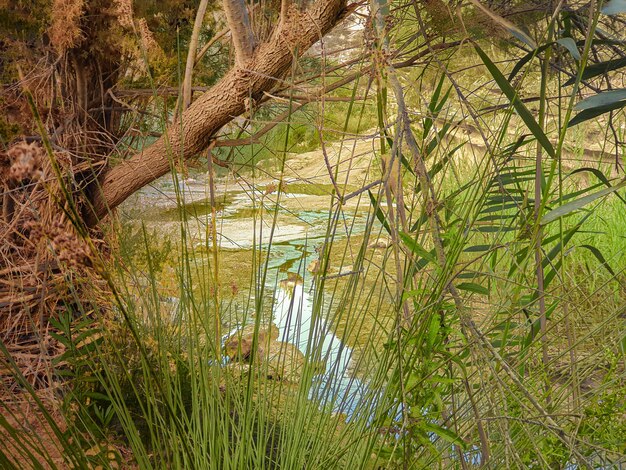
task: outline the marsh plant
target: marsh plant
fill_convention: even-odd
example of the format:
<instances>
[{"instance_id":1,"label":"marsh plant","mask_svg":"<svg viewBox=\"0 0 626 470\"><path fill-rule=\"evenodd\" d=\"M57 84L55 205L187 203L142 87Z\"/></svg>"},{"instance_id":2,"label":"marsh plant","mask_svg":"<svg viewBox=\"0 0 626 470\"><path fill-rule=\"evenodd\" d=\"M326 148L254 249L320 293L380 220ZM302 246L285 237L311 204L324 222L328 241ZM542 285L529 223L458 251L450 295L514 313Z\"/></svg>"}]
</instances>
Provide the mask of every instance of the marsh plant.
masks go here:
<instances>
[{"instance_id":1,"label":"marsh plant","mask_svg":"<svg viewBox=\"0 0 626 470\"><path fill-rule=\"evenodd\" d=\"M181 140L192 114L189 67L181 79L183 99L173 100L152 80L153 101L135 91L134 116L146 114L139 139L130 120L122 126L129 133L115 144L117 158L140 147L166 149L168 174L130 198L96 230L92 217L106 217L101 200L117 182L100 176L105 195L78 197L100 172L101 160L84 161L47 133L32 80L22 80L43 142L2 153L4 230L11 245L3 249L1 314L8 333L2 337L4 390L0 462L4 468L354 468L615 468L626 463L625 329L626 197L622 163L625 125L623 2L541 5L523 11L522 4L371 1L346 12L344 2L326 1L355 23L345 30L361 38L351 48L327 35L303 60L281 68L282 80L235 109L243 120L211 131L211 140L193 165ZM326 33L329 12L315 6L253 4L225 1L235 60L233 79L243 59L256 66L245 31L231 27L240 14L266 49L277 46L270 29L279 16L282 34L305 12L321 16ZM208 5L203 0L189 44L207 52L215 43L198 35ZM133 67L157 53L139 40ZM49 369L26 367L32 357L50 357ZM182 74L181 51L188 45L177 33L178 68ZM220 50L211 63L229 63ZM230 37L215 27L215 41ZM131 167L138 154L119 165ZM167 49L158 64L166 68Z\"/></svg>"}]
</instances>

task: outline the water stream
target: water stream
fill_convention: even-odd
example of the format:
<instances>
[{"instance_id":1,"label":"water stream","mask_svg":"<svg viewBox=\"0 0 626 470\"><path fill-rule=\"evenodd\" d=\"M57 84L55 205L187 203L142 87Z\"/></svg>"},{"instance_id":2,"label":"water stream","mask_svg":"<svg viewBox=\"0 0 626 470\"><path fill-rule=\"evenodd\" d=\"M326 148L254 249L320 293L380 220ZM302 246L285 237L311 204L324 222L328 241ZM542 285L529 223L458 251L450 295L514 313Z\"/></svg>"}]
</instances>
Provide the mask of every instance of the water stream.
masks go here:
<instances>
[{"instance_id":1,"label":"water stream","mask_svg":"<svg viewBox=\"0 0 626 470\"><path fill-rule=\"evenodd\" d=\"M322 371L314 377L309 393L310 398L317 401L326 409L351 417L366 388L364 382L351 373L352 348L346 346L333 331L333 325L314 310L332 317L332 306L327 304L315 310L313 304L313 276L303 268L317 258L316 248L324 244L329 216L328 207L328 195L302 194L282 194L279 201L265 196L260 188L259 189L222 191L218 219L218 244L225 250L250 250L254 246L269 254L266 259L268 274L265 285L266 291L273 292L273 306L270 319L279 329L278 341L294 344L306 357L325 365ZM210 216L205 182L191 179L181 183L177 189L165 179L158 187L146 188L142 193L143 200L130 208L136 218L152 223L164 232L175 234L184 214L189 220L190 237L200 246L206 245L206 231L201 229ZM349 225L340 221L332 239L336 241L364 232L367 221L367 211L350 211ZM260 221L258 210L260 200L268 206L279 204L279 215L275 224L270 209ZM176 204L176 190L183 191L186 203L183 207ZM286 286L284 276L299 278L299 282ZM244 325L226 325L232 334ZM193 225L199 225L194 234Z\"/></svg>"},{"instance_id":2,"label":"water stream","mask_svg":"<svg viewBox=\"0 0 626 470\"><path fill-rule=\"evenodd\" d=\"M310 295L306 290L304 284L297 283L290 289L279 287L275 292L275 302L273 312L273 321L279 328L278 340L295 345L307 357L321 360L325 364L324 371L315 377L309 393L310 398L319 401L322 406L329 408L334 412L345 414L348 418L352 417L365 389L365 383L350 374L352 349L345 345L330 329L327 321L319 316L314 315L313 303Z\"/></svg>"}]
</instances>

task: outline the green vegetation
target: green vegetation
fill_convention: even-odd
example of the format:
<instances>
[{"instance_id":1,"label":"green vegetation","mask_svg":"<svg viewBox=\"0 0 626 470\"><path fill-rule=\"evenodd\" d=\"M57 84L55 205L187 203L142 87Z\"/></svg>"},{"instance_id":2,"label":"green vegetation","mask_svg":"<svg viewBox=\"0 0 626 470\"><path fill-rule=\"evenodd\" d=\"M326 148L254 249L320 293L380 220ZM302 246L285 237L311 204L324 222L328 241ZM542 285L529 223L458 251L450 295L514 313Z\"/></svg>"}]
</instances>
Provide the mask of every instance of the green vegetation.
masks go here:
<instances>
[{"instance_id":1,"label":"green vegetation","mask_svg":"<svg viewBox=\"0 0 626 470\"><path fill-rule=\"evenodd\" d=\"M22 425L29 412L11 400L2 400L0 467L5 468L345 469L500 468L615 468L626 463L626 184L622 169L626 96L618 84L626 65L620 20L591 8L521 13L518 3L497 9L473 1L447 16L444 2L374 2L357 56L358 78L320 95L329 100L301 106L305 92L338 83L356 72L349 67L324 72L341 61L309 56L286 77L273 98L250 109L243 126L225 128L191 174L178 155L169 155L173 173L121 207L114 223L92 232L72 218L79 211L69 203L63 205L63 231L40 237L55 264L54 291L46 300L47 344L39 332L20 337L56 353L50 370L33 378L16 343L2 337L1 374L8 379L4 396L20 397L36 411L36 424ZM272 330L288 309L296 322L310 322L305 347L291 338L292 348L302 350L295 360L270 347L290 340ZM17 277L7 278L4 317L33 308L33 296L16 298ZM152 133L156 116L169 116L173 99L156 98L143 108L153 114L138 127ZM25 208L31 179L10 183ZM50 185L50 207L64 200L62 178L60 188ZM82 249L75 239L85 243L92 254L79 264L72 255ZM39 235L31 229L7 238L13 244ZM220 147L220 142L255 137L255 142ZM157 16L155 30L166 26L146 3L141 14ZM265 18L273 18L272 5L258 5ZM28 271L22 266L1 266L5 273ZM154 86L149 73L133 84ZM268 123L286 111L279 124L264 132ZM220 75L204 69L207 81ZM49 160L67 171L71 164ZM624 2L608 4L621 11Z\"/></svg>"}]
</instances>

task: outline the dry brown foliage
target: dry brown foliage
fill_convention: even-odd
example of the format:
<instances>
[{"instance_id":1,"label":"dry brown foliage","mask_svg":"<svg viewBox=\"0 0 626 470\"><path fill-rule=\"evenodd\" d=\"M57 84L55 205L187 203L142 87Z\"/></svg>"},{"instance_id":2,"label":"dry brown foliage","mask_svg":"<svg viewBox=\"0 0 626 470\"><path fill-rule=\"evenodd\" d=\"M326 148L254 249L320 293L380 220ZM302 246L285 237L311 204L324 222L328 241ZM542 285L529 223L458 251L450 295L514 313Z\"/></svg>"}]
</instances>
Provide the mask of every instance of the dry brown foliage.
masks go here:
<instances>
[{"instance_id":1,"label":"dry brown foliage","mask_svg":"<svg viewBox=\"0 0 626 470\"><path fill-rule=\"evenodd\" d=\"M51 319L57 319L60 313L69 314L75 319L89 318L95 322L101 320L109 302L104 284L95 271L94 250L104 253L102 243L84 232L71 217L72 207L80 211L81 189L93 176L91 165L66 152L47 153L40 144L20 142L0 154L1 215L0 220L0 341L9 354L0 354L0 414L7 424L0 428L0 440L4 446L4 452L17 468L33 467L33 458L44 468L69 468L65 449L68 444L60 441L58 432L65 433L72 424L65 421L74 415L60 411L67 384L56 372L66 364L58 360L67 347L50 333L57 332ZM87 458L112 455L111 468L133 468L133 464L117 464L133 460L127 448L104 443L86 451ZM30 393L24 381L34 388L37 402ZM23 448L28 448L32 456L25 455Z\"/></svg>"},{"instance_id":2,"label":"dry brown foliage","mask_svg":"<svg viewBox=\"0 0 626 470\"><path fill-rule=\"evenodd\" d=\"M4 453L14 468L77 468L71 464L66 453L68 443L59 438L59 433L67 434L72 422L67 420L61 409L62 401L49 390L39 390L33 396L21 392L4 400L0 413L7 421L7 427L0 427L0 439ZM132 452L127 446L117 442L112 443L104 440L85 450L85 456L95 462L108 461L107 469L134 469L138 468L133 458ZM101 464L89 462L87 468L96 470L104 468ZM24 449L28 449L30 456L25 454ZM7 432L7 428L12 430L12 433ZM35 466L34 460L40 465Z\"/></svg>"},{"instance_id":3,"label":"dry brown foliage","mask_svg":"<svg viewBox=\"0 0 626 470\"><path fill-rule=\"evenodd\" d=\"M80 22L84 9L84 0L53 0L53 2L50 14L51 24L48 31L49 36L52 44L60 54L78 45L83 37L83 34L80 28Z\"/></svg>"},{"instance_id":4,"label":"dry brown foliage","mask_svg":"<svg viewBox=\"0 0 626 470\"><path fill-rule=\"evenodd\" d=\"M5 400L2 414L7 420L8 425L16 432L17 436L13 437L8 434L4 428L0 428L0 438L6 447L6 456L19 468L29 468L33 463L25 458L20 451L24 445L30 450L33 455L40 456L37 460L45 468L53 464L60 467L66 462L61 450L62 446L56 437L54 431L46 420L39 404L36 403L33 397L22 394L17 394ZM67 424L59 411L58 400L45 390L37 394L37 399L44 404L45 411L51 416L61 432L66 432ZM18 435L22 445L16 442Z\"/></svg>"},{"instance_id":5,"label":"dry brown foliage","mask_svg":"<svg viewBox=\"0 0 626 470\"><path fill-rule=\"evenodd\" d=\"M128 29L132 29L133 25L133 11L132 0L115 0L114 3L115 7L115 11L119 22L122 27Z\"/></svg>"},{"instance_id":6,"label":"dry brown foliage","mask_svg":"<svg viewBox=\"0 0 626 470\"><path fill-rule=\"evenodd\" d=\"M102 297L101 282L95 274L92 249L101 249L101 243L84 237L69 216L73 204L80 204L80 181L91 174L90 166L76 161L67 153L59 152L49 156L39 144L20 142L0 155L0 187L2 191L2 214L0 221L0 339L8 349L13 360L29 383L37 388L55 387L56 381L51 361L63 353L63 346L49 334L51 330L50 319L57 317L59 312L75 311L75 316L93 313L106 303ZM0 393L15 393L20 387L19 383L11 379L13 372L7 362L7 357L0 360L0 374L3 378L4 389Z\"/></svg>"}]
</instances>

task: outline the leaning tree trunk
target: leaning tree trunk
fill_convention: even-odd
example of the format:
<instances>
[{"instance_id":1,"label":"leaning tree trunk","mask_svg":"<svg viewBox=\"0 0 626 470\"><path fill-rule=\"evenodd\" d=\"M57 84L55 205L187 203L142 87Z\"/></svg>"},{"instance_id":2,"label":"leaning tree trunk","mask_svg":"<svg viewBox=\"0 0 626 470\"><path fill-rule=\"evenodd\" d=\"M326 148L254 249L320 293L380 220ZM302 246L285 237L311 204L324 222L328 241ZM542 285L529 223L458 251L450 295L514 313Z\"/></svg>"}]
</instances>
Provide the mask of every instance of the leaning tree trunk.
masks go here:
<instances>
[{"instance_id":1,"label":"leaning tree trunk","mask_svg":"<svg viewBox=\"0 0 626 470\"><path fill-rule=\"evenodd\" d=\"M238 55L235 66L213 87L203 95L184 112L180 123L173 125L153 144L124 162L110 169L102 175L92 193L93 211L86 216L89 224L94 225L134 192L170 171L172 161L190 157L207 148L216 132L235 117L240 115L267 91L273 88L278 81L289 69L295 57L303 53L341 20L345 14L346 0L319 0L312 3L304 12L292 5L284 9L286 17L282 18L268 41L255 47L250 42L252 37L249 31L242 31L240 25L249 23L246 18L240 18L236 27L230 24ZM225 0L227 10L242 15L247 14L240 7L244 0ZM237 21L237 14L233 16L233 21Z\"/></svg>"}]
</instances>

